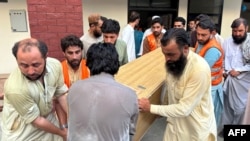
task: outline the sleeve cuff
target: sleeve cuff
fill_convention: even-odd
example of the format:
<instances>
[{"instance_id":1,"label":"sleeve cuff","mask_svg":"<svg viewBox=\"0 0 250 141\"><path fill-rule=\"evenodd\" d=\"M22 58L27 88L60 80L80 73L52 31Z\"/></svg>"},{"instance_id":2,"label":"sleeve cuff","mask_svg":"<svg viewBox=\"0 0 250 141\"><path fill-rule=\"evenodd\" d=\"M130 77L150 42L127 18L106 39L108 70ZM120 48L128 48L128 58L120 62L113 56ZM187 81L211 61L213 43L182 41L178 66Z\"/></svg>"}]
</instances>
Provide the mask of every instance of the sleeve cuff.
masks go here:
<instances>
[{"instance_id":1,"label":"sleeve cuff","mask_svg":"<svg viewBox=\"0 0 250 141\"><path fill-rule=\"evenodd\" d=\"M152 103L150 106L150 113L154 114L158 114L158 105L154 105Z\"/></svg>"}]
</instances>

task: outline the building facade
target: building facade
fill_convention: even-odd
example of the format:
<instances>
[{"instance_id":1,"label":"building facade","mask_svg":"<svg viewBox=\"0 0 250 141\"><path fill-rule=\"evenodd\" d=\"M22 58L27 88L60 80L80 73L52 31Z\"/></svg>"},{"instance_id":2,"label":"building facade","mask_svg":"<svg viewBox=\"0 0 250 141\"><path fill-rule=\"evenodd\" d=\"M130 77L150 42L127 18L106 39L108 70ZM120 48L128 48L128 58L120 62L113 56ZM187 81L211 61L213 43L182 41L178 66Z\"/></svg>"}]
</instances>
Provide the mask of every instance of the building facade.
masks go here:
<instances>
[{"instance_id":1,"label":"building facade","mask_svg":"<svg viewBox=\"0 0 250 141\"><path fill-rule=\"evenodd\" d=\"M136 10L142 13L143 18L153 15L165 15L168 19L172 19L178 16L184 17L186 20L200 13L205 13L213 16L213 20L219 24L221 29L220 32L225 39L231 35L231 30L230 25L233 20L241 16L248 18L248 9L249 5L247 0L212 0L207 4L207 0L178 0L180 1L172 0L143 0L144 3L140 4L138 0L81 0L9 0L6 2L0 2L0 15L1 19L0 34L1 39L0 52L0 64L5 67L0 67L0 74L9 74L17 65L15 59L11 53L11 49L15 42L24 38L31 37L38 38L45 41L49 46L49 56L55 57L62 60L62 53L60 49L60 38L67 34L75 34L80 36L89 30L87 17L90 13L99 13L105 17L115 19L119 21L122 29L127 23L128 12L132 10ZM24 10L25 12L27 31L13 31L13 25L10 14L11 10ZM171 27L171 21L167 23ZM18 22L14 22L14 24Z\"/></svg>"}]
</instances>

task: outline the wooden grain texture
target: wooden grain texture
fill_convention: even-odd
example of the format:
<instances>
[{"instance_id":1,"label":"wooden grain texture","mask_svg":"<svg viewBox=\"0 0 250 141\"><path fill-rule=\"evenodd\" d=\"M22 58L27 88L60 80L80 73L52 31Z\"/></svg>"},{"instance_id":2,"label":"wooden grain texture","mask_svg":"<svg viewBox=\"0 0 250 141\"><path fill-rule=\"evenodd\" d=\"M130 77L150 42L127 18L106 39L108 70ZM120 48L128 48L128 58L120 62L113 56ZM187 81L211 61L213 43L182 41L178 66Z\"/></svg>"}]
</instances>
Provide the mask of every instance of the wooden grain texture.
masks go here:
<instances>
[{"instance_id":1,"label":"wooden grain texture","mask_svg":"<svg viewBox=\"0 0 250 141\"><path fill-rule=\"evenodd\" d=\"M144 55L137 59L121 67L118 73L115 77L116 80L121 83L135 90L137 94L138 98L143 98L141 97L149 98L150 102L154 104L160 104L160 100L162 89L164 82L166 74L165 67L165 61L164 56L161 51L161 47L149 53ZM134 141L140 141L143 136L149 128L154 121L157 116L149 113L142 113L140 112L138 119L136 130L136 133L134 137Z\"/></svg>"}]
</instances>

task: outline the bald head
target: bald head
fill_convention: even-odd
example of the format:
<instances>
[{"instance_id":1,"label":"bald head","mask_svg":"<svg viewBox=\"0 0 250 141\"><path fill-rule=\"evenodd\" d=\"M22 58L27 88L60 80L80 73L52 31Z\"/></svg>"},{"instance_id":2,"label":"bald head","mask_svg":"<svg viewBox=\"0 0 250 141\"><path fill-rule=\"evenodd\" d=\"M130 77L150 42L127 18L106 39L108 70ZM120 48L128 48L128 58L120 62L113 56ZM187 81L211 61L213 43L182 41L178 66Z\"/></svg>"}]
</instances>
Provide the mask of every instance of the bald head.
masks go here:
<instances>
[{"instance_id":1,"label":"bald head","mask_svg":"<svg viewBox=\"0 0 250 141\"><path fill-rule=\"evenodd\" d=\"M28 38L24 39L15 43L12 49L12 52L16 59L17 57L17 52L20 51L24 53L29 52L31 52L31 48L35 47L38 48L43 58L46 58L48 50L47 45L43 42L33 38Z\"/></svg>"}]
</instances>

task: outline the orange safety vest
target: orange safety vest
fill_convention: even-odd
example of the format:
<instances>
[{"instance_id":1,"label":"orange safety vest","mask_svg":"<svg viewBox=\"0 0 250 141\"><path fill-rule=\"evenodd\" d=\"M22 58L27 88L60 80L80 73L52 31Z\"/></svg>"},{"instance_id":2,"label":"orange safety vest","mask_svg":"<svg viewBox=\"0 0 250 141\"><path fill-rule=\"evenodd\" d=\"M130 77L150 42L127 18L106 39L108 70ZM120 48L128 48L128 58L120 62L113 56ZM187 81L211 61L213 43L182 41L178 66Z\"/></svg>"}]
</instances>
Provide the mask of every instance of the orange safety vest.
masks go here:
<instances>
[{"instance_id":1,"label":"orange safety vest","mask_svg":"<svg viewBox=\"0 0 250 141\"><path fill-rule=\"evenodd\" d=\"M208 49L209 50L211 48L216 48L220 51L222 55L220 57L215 63L212 67L211 69L212 85L217 85L222 82L223 78L223 61L224 55L223 51L221 47L218 43L215 38L212 38L207 44L203 46L198 54L203 57L204 57ZM195 53L198 47L198 43L196 43L194 51Z\"/></svg>"},{"instance_id":2,"label":"orange safety vest","mask_svg":"<svg viewBox=\"0 0 250 141\"><path fill-rule=\"evenodd\" d=\"M150 48L148 49L151 51L155 50L157 48L156 41L154 34L151 34L147 36L147 38L149 45Z\"/></svg>"},{"instance_id":3,"label":"orange safety vest","mask_svg":"<svg viewBox=\"0 0 250 141\"><path fill-rule=\"evenodd\" d=\"M69 76L68 69L68 65L66 60L62 61L64 62L61 62L63 70L64 79L64 83L68 86L68 88L71 86ZM82 59L81 64L82 71L81 74L82 74L81 79L84 79L89 77L90 75L90 73L88 67L86 65L86 60Z\"/></svg>"}]
</instances>

